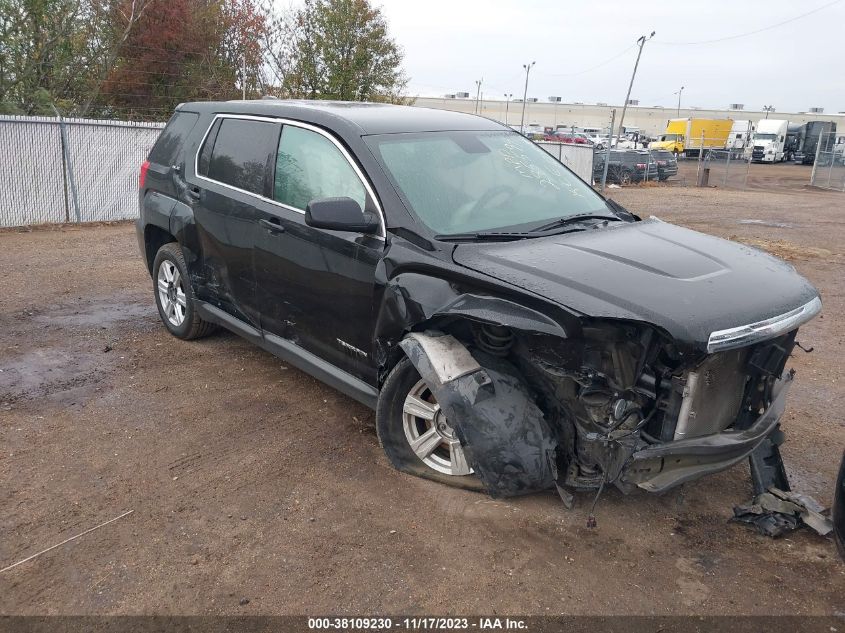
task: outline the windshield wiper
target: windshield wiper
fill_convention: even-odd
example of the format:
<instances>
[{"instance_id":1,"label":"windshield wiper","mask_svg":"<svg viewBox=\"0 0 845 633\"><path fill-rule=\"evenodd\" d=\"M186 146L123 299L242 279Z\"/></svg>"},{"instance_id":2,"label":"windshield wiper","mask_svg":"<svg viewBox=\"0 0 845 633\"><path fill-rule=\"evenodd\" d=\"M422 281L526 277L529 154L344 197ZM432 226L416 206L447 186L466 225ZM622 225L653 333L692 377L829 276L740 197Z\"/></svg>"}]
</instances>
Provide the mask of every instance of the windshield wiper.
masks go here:
<instances>
[{"instance_id":1,"label":"windshield wiper","mask_svg":"<svg viewBox=\"0 0 845 633\"><path fill-rule=\"evenodd\" d=\"M448 234L440 234L433 236L440 241L508 241L531 238L540 236L527 232L500 232L482 231L480 232L472 232Z\"/></svg>"},{"instance_id":2,"label":"windshield wiper","mask_svg":"<svg viewBox=\"0 0 845 633\"><path fill-rule=\"evenodd\" d=\"M598 214L579 214L558 219L530 230L533 232L541 232L564 226L568 224L577 223L587 220L596 219L608 221L622 221L620 217Z\"/></svg>"}]
</instances>

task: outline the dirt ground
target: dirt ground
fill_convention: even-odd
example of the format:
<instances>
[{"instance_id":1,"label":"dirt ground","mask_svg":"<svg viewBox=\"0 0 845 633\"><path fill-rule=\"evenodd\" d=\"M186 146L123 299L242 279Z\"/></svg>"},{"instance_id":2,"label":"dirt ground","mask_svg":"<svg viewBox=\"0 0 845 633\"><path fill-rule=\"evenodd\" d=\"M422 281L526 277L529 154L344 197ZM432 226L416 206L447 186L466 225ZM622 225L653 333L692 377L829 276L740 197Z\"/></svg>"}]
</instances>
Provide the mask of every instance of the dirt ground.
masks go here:
<instances>
[{"instance_id":1,"label":"dirt ground","mask_svg":"<svg viewBox=\"0 0 845 633\"><path fill-rule=\"evenodd\" d=\"M660 497L607 491L597 507L598 528L584 527L591 495L578 496L576 509L568 512L553 493L502 501L403 475L392 469L378 446L372 412L233 335L222 333L194 343L175 340L159 324L148 277L139 257L131 224L0 233L0 569L130 510L129 515L0 574L0 612L7 614L468 614L845 614L845 568L831 541L804 530L777 541L764 538L747 527L728 522L733 506L750 498L749 470L745 464ZM755 191L636 186L611 194L631 210L772 250L790 261L823 291L824 315L803 328L798 340L813 353L797 353L792 363L798 372L784 424L788 439L783 452L794 487L828 504L845 437L843 361L845 252L845 194L806 189L807 170L792 166L760 166Z\"/></svg>"}]
</instances>

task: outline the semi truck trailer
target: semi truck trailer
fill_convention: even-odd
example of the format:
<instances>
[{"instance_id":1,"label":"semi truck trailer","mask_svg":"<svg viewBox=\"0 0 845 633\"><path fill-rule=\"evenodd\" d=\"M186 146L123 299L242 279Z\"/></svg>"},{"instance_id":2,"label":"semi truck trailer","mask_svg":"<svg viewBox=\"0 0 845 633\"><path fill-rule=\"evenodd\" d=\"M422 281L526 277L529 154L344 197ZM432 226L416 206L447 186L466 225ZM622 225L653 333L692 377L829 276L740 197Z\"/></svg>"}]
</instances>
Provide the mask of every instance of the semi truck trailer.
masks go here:
<instances>
[{"instance_id":1,"label":"semi truck trailer","mask_svg":"<svg viewBox=\"0 0 845 633\"><path fill-rule=\"evenodd\" d=\"M666 131L655 141L649 144L649 149L657 149L670 151L677 155L683 153L687 156L698 156L702 149L725 149L734 123L732 119L703 119L688 118L684 119L671 119L667 122Z\"/></svg>"},{"instance_id":2,"label":"semi truck trailer","mask_svg":"<svg viewBox=\"0 0 845 633\"><path fill-rule=\"evenodd\" d=\"M797 140L797 147L793 157L794 161L803 164L813 164L817 151L829 153L833 151L836 138L836 123L829 121L811 121L801 126Z\"/></svg>"}]
</instances>

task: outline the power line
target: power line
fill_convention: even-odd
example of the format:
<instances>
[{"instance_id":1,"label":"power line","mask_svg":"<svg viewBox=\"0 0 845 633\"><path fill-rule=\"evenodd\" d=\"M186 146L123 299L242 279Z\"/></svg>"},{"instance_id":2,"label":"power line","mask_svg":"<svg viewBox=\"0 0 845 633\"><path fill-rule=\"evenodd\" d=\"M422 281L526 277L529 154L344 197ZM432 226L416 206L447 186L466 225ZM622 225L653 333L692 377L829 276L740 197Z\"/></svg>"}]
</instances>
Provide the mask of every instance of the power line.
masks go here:
<instances>
[{"instance_id":1,"label":"power line","mask_svg":"<svg viewBox=\"0 0 845 633\"><path fill-rule=\"evenodd\" d=\"M580 71L569 73L539 73L546 76L559 77L564 77L575 76L587 73L602 67L619 58L637 46L635 43L619 53L596 65Z\"/></svg>"},{"instance_id":2,"label":"power line","mask_svg":"<svg viewBox=\"0 0 845 633\"><path fill-rule=\"evenodd\" d=\"M833 0L833 1L804 13L775 24L748 32L719 38L708 40L688 42L671 42L657 41L654 43L673 46L697 45L709 44L742 38L777 28L784 25L803 18L827 8L842 1L843 0Z\"/></svg>"}]
</instances>

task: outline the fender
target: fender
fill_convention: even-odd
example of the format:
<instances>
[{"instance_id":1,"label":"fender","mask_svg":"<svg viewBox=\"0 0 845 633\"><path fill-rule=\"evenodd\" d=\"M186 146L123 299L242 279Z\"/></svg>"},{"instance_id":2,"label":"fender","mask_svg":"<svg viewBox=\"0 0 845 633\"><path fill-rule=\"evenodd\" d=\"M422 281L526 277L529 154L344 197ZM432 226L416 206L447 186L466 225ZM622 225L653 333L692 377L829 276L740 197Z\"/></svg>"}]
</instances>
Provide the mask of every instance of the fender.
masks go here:
<instances>
[{"instance_id":1,"label":"fender","mask_svg":"<svg viewBox=\"0 0 845 633\"><path fill-rule=\"evenodd\" d=\"M455 281L418 272L404 272L390 279L386 284L376 320L374 335L378 363L383 366L387 359L387 350L394 348L408 332L423 328L435 318L458 317L478 322L505 326L517 331L540 333L563 338L581 336L581 323L574 315L531 296L509 298L487 294L482 283L472 284L470 280Z\"/></svg>"},{"instance_id":2,"label":"fender","mask_svg":"<svg viewBox=\"0 0 845 633\"><path fill-rule=\"evenodd\" d=\"M194 279L198 281L202 279L200 249L193 209L182 201L176 201L170 212L169 225L170 232L181 245L189 271Z\"/></svg>"},{"instance_id":3,"label":"fender","mask_svg":"<svg viewBox=\"0 0 845 633\"><path fill-rule=\"evenodd\" d=\"M529 388L509 363L479 354L484 366L454 337L437 332L411 333L400 345L434 394L461 441L469 463L492 498L507 497L531 493L554 487L557 477L555 453L556 443L543 414L532 398Z\"/></svg>"}]
</instances>

